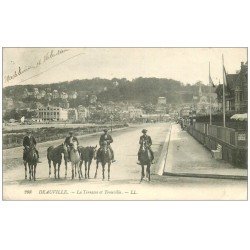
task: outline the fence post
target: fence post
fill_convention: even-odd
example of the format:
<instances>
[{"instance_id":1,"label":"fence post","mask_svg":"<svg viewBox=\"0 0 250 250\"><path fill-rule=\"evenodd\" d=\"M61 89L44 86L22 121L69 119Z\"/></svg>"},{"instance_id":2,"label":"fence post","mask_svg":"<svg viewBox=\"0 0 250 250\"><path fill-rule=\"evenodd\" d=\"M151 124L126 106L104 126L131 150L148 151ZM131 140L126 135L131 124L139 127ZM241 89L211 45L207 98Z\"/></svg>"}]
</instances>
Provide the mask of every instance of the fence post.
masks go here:
<instances>
[{"instance_id":1,"label":"fence post","mask_svg":"<svg viewBox=\"0 0 250 250\"><path fill-rule=\"evenodd\" d=\"M235 145L237 148L238 144L238 132L235 131Z\"/></svg>"}]
</instances>

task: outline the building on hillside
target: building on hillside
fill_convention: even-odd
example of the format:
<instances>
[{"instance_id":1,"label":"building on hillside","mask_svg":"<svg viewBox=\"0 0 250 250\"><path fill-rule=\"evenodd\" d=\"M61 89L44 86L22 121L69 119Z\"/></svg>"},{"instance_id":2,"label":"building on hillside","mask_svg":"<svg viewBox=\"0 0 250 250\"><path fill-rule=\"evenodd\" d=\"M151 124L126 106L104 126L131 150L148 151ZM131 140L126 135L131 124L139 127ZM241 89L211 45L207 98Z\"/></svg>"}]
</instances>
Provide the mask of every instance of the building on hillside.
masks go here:
<instances>
[{"instance_id":1,"label":"building on hillside","mask_svg":"<svg viewBox=\"0 0 250 250\"><path fill-rule=\"evenodd\" d=\"M81 122L85 123L89 117L90 114L89 109L88 109L85 107L81 105L79 105L77 109L78 113L78 120Z\"/></svg>"},{"instance_id":2,"label":"building on hillside","mask_svg":"<svg viewBox=\"0 0 250 250\"><path fill-rule=\"evenodd\" d=\"M68 110L64 109L63 109L60 107L46 106L48 107L40 108L38 110L38 118L43 120L44 121L64 121L68 120Z\"/></svg>"},{"instance_id":3,"label":"building on hillside","mask_svg":"<svg viewBox=\"0 0 250 250\"><path fill-rule=\"evenodd\" d=\"M45 97L46 93L45 89L44 91L43 89L40 93L42 98Z\"/></svg>"},{"instance_id":4,"label":"building on hillside","mask_svg":"<svg viewBox=\"0 0 250 250\"><path fill-rule=\"evenodd\" d=\"M143 113L142 110L142 109L132 107L131 105L129 108L128 106L128 110L130 119L136 119L141 117Z\"/></svg>"},{"instance_id":5,"label":"building on hillside","mask_svg":"<svg viewBox=\"0 0 250 250\"><path fill-rule=\"evenodd\" d=\"M68 99L68 94L64 92L62 92L61 91L60 98L64 100Z\"/></svg>"},{"instance_id":6,"label":"building on hillside","mask_svg":"<svg viewBox=\"0 0 250 250\"><path fill-rule=\"evenodd\" d=\"M211 93L205 93L202 91L201 84L199 87L199 92L198 96L193 96L193 105L192 103L193 108L196 112L198 114L204 115L208 115L210 112L210 95L211 97L211 109L212 113L216 113L219 109L219 105L216 92L214 94L215 89L213 87L212 91L214 92Z\"/></svg>"},{"instance_id":7,"label":"building on hillside","mask_svg":"<svg viewBox=\"0 0 250 250\"><path fill-rule=\"evenodd\" d=\"M59 94L58 90L53 90L52 94L52 98L55 99L59 98L60 95Z\"/></svg>"},{"instance_id":8,"label":"building on hillside","mask_svg":"<svg viewBox=\"0 0 250 250\"><path fill-rule=\"evenodd\" d=\"M90 95L89 100L90 104L95 104L97 101L97 96L95 95Z\"/></svg>"},{"instance_id":9,"label":"building on hillside","mask_svg":"<svg viewBox=\"0 0 250 250\"><path fill-rule=\"evenodd\" d=\"M25 88L22 96L23 99L27 98L29 96L27 88Z\"/></svg>"},{"instance_id":10,"label":"building on hillside","mask_svg":"<svg viewBox=\"0 0 250 250\"><path fill-rule=\"evenodd\" d=\"M71 92L68 96L69 99L76 99L78 95L76 91L72 91L74 92Z\"/></svg>"},{"instance_id":11,"label":"building on hillside","mask_svg":"<svg viewBox=\"0 0 250 250\"><path fill-rule=\"evenodd\" d=\"M166 105L166 97L158 97L158 105Z\"/></svg>"},{"instance_id":12,"label":"building on hillside","mask_svg":"<svg viewBox=\"0 0 250 250\"><path fill-rule=\"evenodd\" d=\"M156 110L155 110L157 114L166 114L167 107L166 102L167 104L166 99L165 97L158 97L157 105L156 106Z\"/></svg>"},{"instance_id":13,"label":"building on hillside","mask_svg":"<svg viewBox=\"0 0 250 250\"><path fill-rule=\"evenodd\" d=\"M243 112L247 112L248 98L248 62L244 63L245 62L241 62L241 67L239 71L237 73L233 74L227 74L226 77L227 82L225 100L226 98L226 110L228 111Z\"/></svg>"},{"instance_id":14,"label":"building on hillside","mask_svg":"<svg viewBox=\"0 0 250 250\"><path fill-rule=\"evenodd\" d=\"M38 88L34 88L33 95L36 99L39 94L39 92Z\"/></svg>"},{"instance_id":15,"label":"building on hillside","mask_svg":"<svg viewBox=\"0 0 250 250\"><path fill-rule=\"evenodd\" d=\"M52 100L52 93L46 93L45 98L45 100L50 101Z\"/></svg>"},{"instance_id":16,"label":"building on hillside","mask_svg":"<svg viewBox=\"0 0 250 250\"><path fill-rule=\"evenodd\" d=\"M77 110L72 108L73 109L68 109L68 120L72 122L76 122L78 119L78 114Z\"/></svg>"}]
</instances>

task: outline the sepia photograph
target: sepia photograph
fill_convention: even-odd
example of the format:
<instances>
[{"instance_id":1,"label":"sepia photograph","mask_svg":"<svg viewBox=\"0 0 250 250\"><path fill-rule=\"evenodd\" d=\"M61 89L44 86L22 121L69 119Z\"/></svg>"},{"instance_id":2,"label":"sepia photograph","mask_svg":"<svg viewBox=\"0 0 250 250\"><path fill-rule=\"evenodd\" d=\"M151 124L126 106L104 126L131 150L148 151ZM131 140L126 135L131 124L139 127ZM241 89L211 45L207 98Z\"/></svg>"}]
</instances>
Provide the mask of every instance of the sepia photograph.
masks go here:
<instances>
[{"instance_id":1,"label":"sepia photograph","mask_svg":"<svg viewBox=\"0 0 250 250\"><path fill-rule=\"evenodd\" d=\"M3 78L2 91L2 183L3 200L134 200L247 200L248 166L248 49L244 47L125 47L102 48L86 47L3 47L2 52Z\"/></svg>"}]
</instances>

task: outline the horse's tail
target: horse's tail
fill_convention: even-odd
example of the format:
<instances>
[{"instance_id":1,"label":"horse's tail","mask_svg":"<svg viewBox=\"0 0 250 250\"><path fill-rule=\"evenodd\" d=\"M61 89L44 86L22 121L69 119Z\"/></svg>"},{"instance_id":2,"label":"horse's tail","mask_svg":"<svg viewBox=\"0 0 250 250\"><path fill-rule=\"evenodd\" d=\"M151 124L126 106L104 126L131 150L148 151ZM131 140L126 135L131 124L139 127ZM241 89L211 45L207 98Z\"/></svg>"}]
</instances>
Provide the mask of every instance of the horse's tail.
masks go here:
<instances>
[{"instance_id":1,"label":"horse's tail","mask_svg":"<svg viewBox=\"0 0 250 250\"><path fill-rule=\"evenodd\" d=\"M50 160L51 160L51 153L54 147L52 146L50 146L47 150L47 159Z\"/></svg>"}]
</instances>

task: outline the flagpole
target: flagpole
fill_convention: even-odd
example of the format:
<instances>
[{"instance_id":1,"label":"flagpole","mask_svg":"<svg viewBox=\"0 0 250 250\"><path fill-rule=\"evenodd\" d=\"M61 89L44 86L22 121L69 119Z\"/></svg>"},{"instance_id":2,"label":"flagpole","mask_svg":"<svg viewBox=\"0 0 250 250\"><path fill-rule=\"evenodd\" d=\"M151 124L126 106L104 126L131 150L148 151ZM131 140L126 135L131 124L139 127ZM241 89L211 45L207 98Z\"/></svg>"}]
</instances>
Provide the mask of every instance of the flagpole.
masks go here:
<instances>
[{"instance_id":1,"label":"flagpole","mask_svg":"<svg viewBox=\"0 0 250 250\"><path fill-rule=\"evenodd\" d=\"M225 79L226 75L225 77L224 66L224 57L222 53L222 63L223 79L223 127L225 127L225 114L226 110L225 103Z\"/></svg>"},{"instance_id":2,"label":"flagpole","mask_svg":"<svg viewBox=\"0 0 250 250\"><path fill-rule=\"evenodd\" d=\"M212 106L211 102L211 99L212 87L211 88L212 83L210 81L210 61L209 64L209 77L210 91L210 125L212 125L212 109L211 104Z\"/></svg>"}]
</instances>

